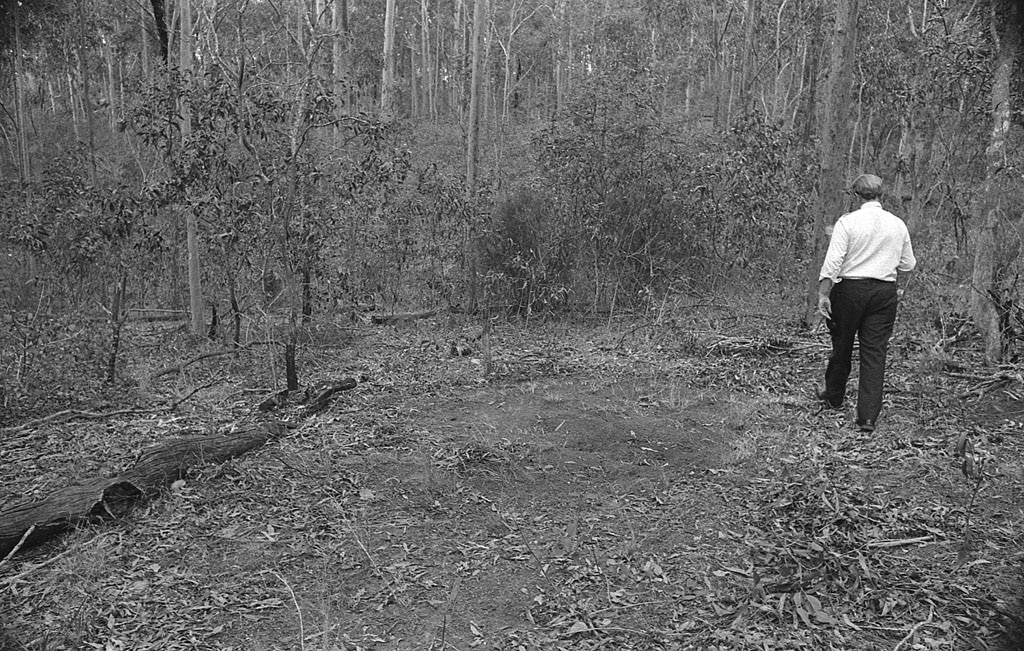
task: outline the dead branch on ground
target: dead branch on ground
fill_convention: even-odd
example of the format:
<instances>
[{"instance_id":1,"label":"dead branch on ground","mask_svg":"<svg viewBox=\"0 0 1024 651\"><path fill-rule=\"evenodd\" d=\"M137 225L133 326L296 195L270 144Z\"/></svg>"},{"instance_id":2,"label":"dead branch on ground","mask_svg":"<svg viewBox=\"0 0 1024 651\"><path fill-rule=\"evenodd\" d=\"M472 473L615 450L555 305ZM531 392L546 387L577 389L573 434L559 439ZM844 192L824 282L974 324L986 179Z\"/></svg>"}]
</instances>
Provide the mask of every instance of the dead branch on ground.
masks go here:
<instances>
[{"instance_id":1,"label":"dead branch on ground","mask_svg":"<svg viewBox=\"0 0 1024 651\"><path fill-rule=\"evenodd\" d=\"M401 313L382 315L375 314L371 316L371 322L376 325L389 325L403 323L429 317L436 315L437 310L424 310L424 311Z\"/></svg>"}]
</instances>

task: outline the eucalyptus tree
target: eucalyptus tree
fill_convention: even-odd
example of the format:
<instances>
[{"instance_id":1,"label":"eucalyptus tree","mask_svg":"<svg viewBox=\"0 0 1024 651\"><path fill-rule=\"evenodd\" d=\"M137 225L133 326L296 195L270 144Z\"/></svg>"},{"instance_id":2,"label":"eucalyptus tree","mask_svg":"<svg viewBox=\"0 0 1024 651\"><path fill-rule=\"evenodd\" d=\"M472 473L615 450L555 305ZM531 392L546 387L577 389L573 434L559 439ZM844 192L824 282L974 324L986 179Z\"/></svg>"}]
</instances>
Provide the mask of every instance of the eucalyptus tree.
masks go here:
<instances>
[{"instance_id":1,"label":"eucalyptus tree","mask_svg":"<svg viewBox=\"0 0 1024 651\"><path fill-rule=\"evenodd\" d=\"M1016 150L1021 138L1021 126L1015 123L1014 116L1019 110L1019 95L1012 91L1012 82L1018 71L1018 62L1024 52L1024 11L1016 0L993 0L990 23L994 55L990 105L991 127L989 142L985 154L985 178L976 203L977 234L972 283L974 288L971 304L973 317L984 338L986 358L991 362L1002 361L1016 329L1024 330L1024 309L1019 304L1020 250L1024 240L1020 232L1021 217L1015 215L1022 191L1018 168L1020 155Z\"/></svg>"},{"instance_id":2,"label":"eucalyptus tree","mask_svg":"<svg viewBox=\"0 0 1024 651\"><path fill-rule=\"evenodd\" d=\"M843 186L846 173L845 156L848 133L852 70L855 61L859 0L837 0L834 24L829 39L829 69L822 111L820 134L819 167L813 236L813 254L808 268L809 282L804 322L810 324L816 321L815 309L818 263L823 257L830 231L827 227L828 221L837 219L845 210Z\"/></svg>"}]
</instances>

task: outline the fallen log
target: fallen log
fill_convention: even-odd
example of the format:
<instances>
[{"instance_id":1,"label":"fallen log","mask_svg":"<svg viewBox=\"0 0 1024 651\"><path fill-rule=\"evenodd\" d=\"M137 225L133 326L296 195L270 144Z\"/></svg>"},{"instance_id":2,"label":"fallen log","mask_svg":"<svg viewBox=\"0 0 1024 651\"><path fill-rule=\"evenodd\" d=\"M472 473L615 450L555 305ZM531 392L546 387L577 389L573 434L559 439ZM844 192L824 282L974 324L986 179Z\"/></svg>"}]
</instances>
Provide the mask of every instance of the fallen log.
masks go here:
<instances>
[{"instance_id":1,"label":"fallen log","mask_svg":"<svg viewBox=\"0 0 1024 651\"><path fill-rule=\"evenodd\" d=\"M258 404L257 409L264 413L287 407L294 398L297 404L306 404L306 416L311 415L324 409L329 403L335 393L350 390L358 386L359 381L354 378L345 378L322 386L318 388L307 387L298 399L287 389L282 389L268 396Z\"/></svg>"},{"instance_id":2,"label":"fallen log","mask_svg":"<svg viewBox=\"0 0 1024 651\"><path fill-rule=\"evenodd\" d=\"M126 503L144 494L140 488L119 477L96 479L80 485L65 487L39 500L19 503L0 512L0 557L4 558L18 546L28 547L45 541L62 532L80 525L124 515Z\"/></svg>"},{"instance_id":3,"label":"fallen log","mask_svg":"<svg viewBox=\"0 0 1024 651\"><path fill-rule=\"evenodd\" d=\"M184 311L176 310L140 309L127 309L128 320L132 321L151 322L187 321L189 317L188 313Z\"/></svg>"},{"instance_id":4,"label":"fallen log","mask_svg":"<svg viewBox=\"0 0 1024 651\"><path fill-rule=\"evenodd\" d=\"M284 434L287 430L286 424L271 422L227 435L204 435L173 439L157 445L144 452L136 463L121 476L141 487L144 494L151 495L173 482L184 477L192 467L205 463L218 463L244 454Z\"/></svg>"},{"instance_id":5,"label":"fallen log","mask_svg":"<svg viewBox=\"0 0 1024 651\"><path fill-rule=\"evenodd\" d=\"M315 393L311 393L310 397L307 401L307 406L306 411L307 415L311 415L324 409L329 403L334 394L343 391L351 390L357 386L358 382L353 378L346 378L338 382L325 386Z\"/></svg>"},{"instance_id":6,"label":"fallen log","mask_svg":"<svg viewBox=\"0 0 1024 651\"><path fill-rule=\"evenodd\" d=\"M283 435L287 430L285 423L271 422L256 425L239 432L172 439L154 446L145 451L134 465L116 477L94 479L81 484L60 489L38 500L17 503L0 511L0 560L18 549L40 543L77 526L98 521L121 518L137 503L156 494L176 480L184 477L191 468L203 463L218 463L239 456Z\"/></svg>"},{"instance_id":7,"label":"fallen log","mask_svg":"<svg viewBox=\"0 0 1024 651\"><path fill-rule=\"evenodd\" d=\"M423 318L428 318L435 315L438 312L435 310L426 310L422 311L391 314L372 314L370 318L372 323L376 325L389 325L403 323Z\"/></svg>"}]
</instances>

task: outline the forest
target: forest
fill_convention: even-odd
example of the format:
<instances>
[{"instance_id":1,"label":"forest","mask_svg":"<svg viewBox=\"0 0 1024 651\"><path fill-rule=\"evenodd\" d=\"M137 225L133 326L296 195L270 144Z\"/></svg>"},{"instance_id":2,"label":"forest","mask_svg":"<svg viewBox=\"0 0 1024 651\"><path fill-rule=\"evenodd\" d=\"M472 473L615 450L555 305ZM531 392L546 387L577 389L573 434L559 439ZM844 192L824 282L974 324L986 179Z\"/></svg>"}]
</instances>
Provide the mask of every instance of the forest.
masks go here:
<instances>
[{"instance_id":1,"label":"forest","mask_svg":"<svg viewBox=\"0 0 1024 651\"><path fill-rule=\"evenodd\" d=\"M1024 645L1024 255L1024 161L1017 161L1024 122L1024 2L996 0L0 0L0 649L455 649L548 650L1017 649ZM851 408L826 410L815 397L832 345L816 306L818 274L836 220L859 205L850 184L862 172L884 179L883 207L904 219L919 263L900 299L878 432L857 432Z\"/></svg>"}]
</instances>

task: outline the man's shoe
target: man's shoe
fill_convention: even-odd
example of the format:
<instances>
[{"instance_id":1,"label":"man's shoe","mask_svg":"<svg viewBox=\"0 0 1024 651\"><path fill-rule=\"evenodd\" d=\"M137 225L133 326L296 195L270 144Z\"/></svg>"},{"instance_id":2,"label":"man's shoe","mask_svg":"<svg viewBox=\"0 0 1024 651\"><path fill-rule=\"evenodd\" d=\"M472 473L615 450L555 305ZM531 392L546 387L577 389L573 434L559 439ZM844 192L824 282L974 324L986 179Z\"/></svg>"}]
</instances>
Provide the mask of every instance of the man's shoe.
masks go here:
<instances>
[{"instance_id":1,"label":"man's shoe","mask_svg":"<svg viewBox=\"0 0 1024 651\"><path fill-rule=\"evenodd\" d=\"M818 390L816 393L817 399L825 403L829 407L833 409L842 409L842 403L841 399L838 403L828 398L824 390Z\"/></svg>"},{"instance_id":2,"label":"man's shoe","mask_svg":"<svg viewBox=\"0 0 1024 651\"><path fill-rule=\"evenodd\" d=\"M871 420L856 423L858 427L861 432L867 432L869 433L875 431L875 423Z\"/></svg>"}]
</instances>

